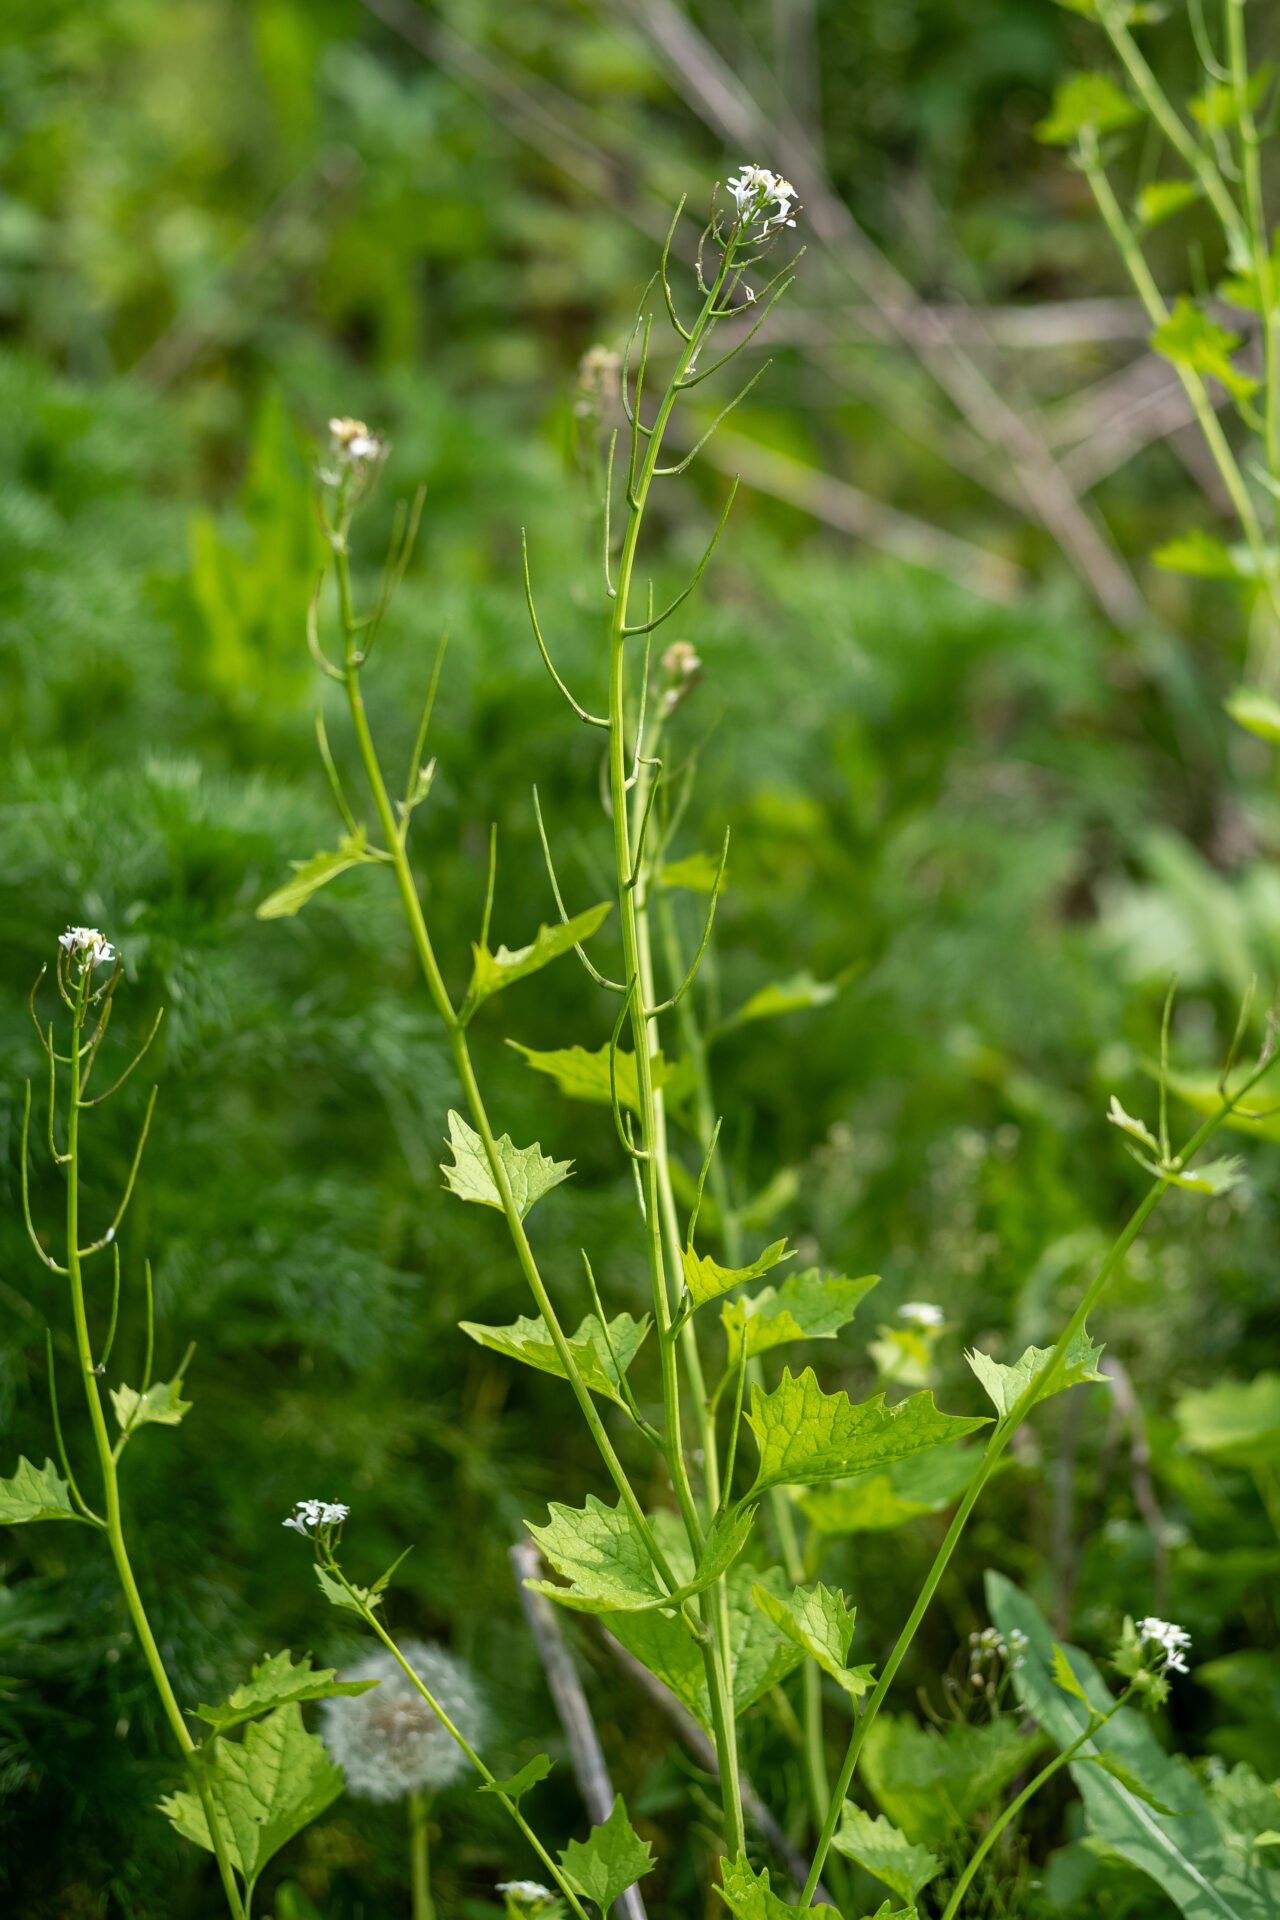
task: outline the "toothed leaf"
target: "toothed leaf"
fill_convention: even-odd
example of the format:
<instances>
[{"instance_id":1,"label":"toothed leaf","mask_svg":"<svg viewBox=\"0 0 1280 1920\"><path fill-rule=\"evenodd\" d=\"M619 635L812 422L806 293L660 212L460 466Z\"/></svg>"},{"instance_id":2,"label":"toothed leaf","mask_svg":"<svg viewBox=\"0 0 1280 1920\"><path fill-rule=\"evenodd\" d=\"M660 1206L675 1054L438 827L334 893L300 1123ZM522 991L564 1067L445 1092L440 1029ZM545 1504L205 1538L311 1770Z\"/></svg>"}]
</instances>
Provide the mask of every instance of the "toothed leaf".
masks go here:
<instances>
[{"instance_id":1,"label":"toothed leaf","mask_svg":"<svg viewBox=\"0 0 1280 1920\"><path fill-rule=\"evenodd\" d=\"M451 1190L461 1199L503 1210L503 1204L481 1138L456 1111L449 1110L450 1144L456 1164L441 1166ZM539 1198L571 1176L572 1161L556 1162L543 1155L537 1143L527 1148L516 1148L508 1135L504 1135L495 1143L518 1214L523 1218Z\"/></svg>"},{"instance_id":2,"label":"toothed leaf","mask_svg":"<svg viewBox=\"0 0 1280 1920\"><path fill-rule=\"evenodd\" d=\"M651 1846L640 1839L630 1824L622 1798L619 1794L604 1825L593 1826L586 1842L571 1840L560 1854L560 1862L566 1877L577 1892L595 1902L604 1916L622 1893L652 1868L654 1862Z\"/></svg>"},{"instance_id":3,"label":"toothed leaf","mask_svg":"<svg viewBox=\"0 0 1280 1920\"><path fill-rule=\"evenodd\" d=\"M336 1696L356 1696L379 1684L376 1680L339 1681L334 1670L312 1671L310 1654L294 1664L289 1650L265 1659L253 1667L250 1679L237 1688L225 1702L215 1706L201 1704L194 1711L217 1735L266 1711L286 1704Z\"/></svg>"},{"instance_id":4,"label":"toothed leaf","mask_svg":"<svg viewBox=\"0 0 1280 1920\"><path fill-rule=\"evenodd\" d=\"M201 1762L231 1862L251 1884L264 1866L284 1845L336 1800L343 1790L343 1777L319 1738L305 1730L297 1702L279 1707L266 1718L249 1724L242 1742L216 1741ZM180 1833L210 1852L213 1848L203 1806L195 1793L179 1792L161 1801L161 1809Z\"/></svg>"},{"instance_id":5,"label":"toothed leaf","mask_svg":"<svg viewBox=\"0 0 1280 1920\"><path fill-rule=\"evenodd\" d=\"M264 920L295 915L314 893L340 874L358 865L374 863L377 856L368 850L366 829L360 826L355 834L344 837L336 851L321 851L305 862L294 862L294 877L268 896L257 908L256 917Z\"/></svg>"},{"instance_id":6,"label":"toothed leaf","mask_svg":"<svg viewBox=\"0 0 1280 1920\"><path fill-rule=\"evenodd\" d=\"M463 1009L469 1013L486 999L538 971L594 935L609 912L611 903L602 902L562 923L552 926L540 925L532 942L516 951L501 945L495 953L480 944L473 944L473 972Z\"/></svg>"},{"instance_id":7,"label":"toothed leaf","mask_svg":"<svg viewBox=\"0 0 1280 1920\"><path fill-rule=\"evenodd\" d=\"M728 1365L731 1370L739 1364L745 1331L747 1359L793 1340L812 1338L832 1339L853 1317L860 1302L877 1283L878 1275L853 1279L812 1269L789 1275L780 1287L767 1286L755 1295L725 1303L720 1313L728 1344Z\"/></svg>"},{"instance_id":8,"label":"toothed leaf","mask_svg":"<svg viewBox=\"0 0 1280 1920\"><path fill-rule=\"evenodd\" d=\"M20 1457L16 1473L9 1479L0 1479L0 1524L16 1525L39 1520L78 1519L78 1515L71 1501L68 1482L61 1478L50 1458L39 1470L26 1457Z\"/></svg>"},{"instance_id":9,"label":"toothed leaf","mask_svg":"<svg viewBox=\"0 0 1280 1920\"><path fill-rule=\"evenodd\" d=\"M966 1360L1001 1416L1007 1416L1030 1386L1043 1380L1048 1371L1054 1349L1027 1347L1019 1360L1011 1366L1004 1365L977 1351L967 1352ZM1090 1339L1083 1330L1068 1348L1049 1390L1050 1397L1082 1381L1106 1382L1107 1376L1098 1371L1097 1363L1105 1350ZM1043 1396L1038 1391L1027 1410Z\"/></svg>"},{"instance_id":10,"label":"toothed leaf","mask_svg":"<svg viewBox=\"0 0 1280 1920\"><path fill-rule=\"evenodd\" d=\"M931 1391L921 1391L895 1407L886 1406L883 1393L855 1405L844 1392L824 1394L811 1368L795 1379L785 1368L780 1385L769 1395L753 1384L752 1409L746 1418L760 1450L760 1464L752 1495L774 1485L816 1485L928 1451L989 1424L988 1420L945 1415L936 1409Z\"/></svg>"},{"instance_id":11,"label":"toothed leaf","mask_svg":"<svg viewBox=\"0 0 1280 1920\"><path fill-rule=\"evenodd\" d=\"M772 1244L750 1265L741 1269L729 1269L689 1247L682 1248L682 1262L685 1284L690 1298L695 1308L727 1292L738 1284L761 1276L792 1254L787 1252L785 1238Z\"/></svg>"},{"instance_id":12,"label":"toothed leaf","mask_svg":"<svg viewBox=\"0 0 1280 1920\"><path fill-rule=\"evenodd\" d=\"M846 1800L841 1813L841 1823L832 1841L837 1850L861 1866L902 1899L913 1904L918 1893L936 1877L941 1868L941 1860L928 1849L914 1843L885 1817L874 1817Z\"/></svg>"}]
</instances>

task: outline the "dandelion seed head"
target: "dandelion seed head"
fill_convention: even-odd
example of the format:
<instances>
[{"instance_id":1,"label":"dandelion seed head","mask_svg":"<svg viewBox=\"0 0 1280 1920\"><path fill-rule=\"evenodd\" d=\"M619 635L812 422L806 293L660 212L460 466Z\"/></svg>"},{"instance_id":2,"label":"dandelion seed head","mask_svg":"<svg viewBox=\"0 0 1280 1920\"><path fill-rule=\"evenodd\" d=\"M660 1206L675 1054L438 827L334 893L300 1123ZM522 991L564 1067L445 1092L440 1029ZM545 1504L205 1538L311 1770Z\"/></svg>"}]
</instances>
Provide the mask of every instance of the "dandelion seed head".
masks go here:
<instances>
[{"instance_id":1,"label":"dandelion seed head","mask_svg":"<svg viewBox=\"0 0 1280 1920\"><path fill-rule=\"evenodd\" d=\"M342 1768L348 1789L355 1797L382 1802L396 1801L414 1789L439 1789L467 1774L467 1757L388 1651L379 1650L343 1671L342 1679L379 1681L380 1685L361 1695L331 1697L320 1704L320 1733L334 1761ZM401 1643L401 1652L448 1717L474 1748L483 1744L488 1716L479 1687L466 1664L437 1645L408 1639Z\"/></svg>"}]
</instances>

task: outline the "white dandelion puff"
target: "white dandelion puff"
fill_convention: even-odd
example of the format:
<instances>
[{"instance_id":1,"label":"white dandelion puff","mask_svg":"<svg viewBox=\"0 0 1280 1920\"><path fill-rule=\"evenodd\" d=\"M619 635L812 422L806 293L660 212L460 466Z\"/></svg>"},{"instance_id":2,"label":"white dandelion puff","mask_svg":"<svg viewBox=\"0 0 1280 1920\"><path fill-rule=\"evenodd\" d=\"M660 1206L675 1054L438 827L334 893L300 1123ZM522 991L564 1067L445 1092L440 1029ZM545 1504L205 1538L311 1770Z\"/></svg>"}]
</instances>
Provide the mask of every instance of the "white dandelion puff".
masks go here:
<instances>
[{"instance_id":1,"label":"white dandelion puff","mask_svg":"<svg viewBox=\"0 0 1280 1920\"><path fill-rule=\"evenodd\" d=\"M363 1695L331 1697L320 1704L320 1733L333 1759L343 1770L348 1791L358 1798L382 1802L396 1801L415 1789L442 1789L467 1773L470 1764L463 1751L388 1651L377 1651L343 1671L345 1680L378 1680L380 1684ZM401 1652L448 1717L475 1749L484 1742L488 1716L480 1689L466 1664L437 1645L407 1639L401 1645Z\"/></svg>"}]
</instances>

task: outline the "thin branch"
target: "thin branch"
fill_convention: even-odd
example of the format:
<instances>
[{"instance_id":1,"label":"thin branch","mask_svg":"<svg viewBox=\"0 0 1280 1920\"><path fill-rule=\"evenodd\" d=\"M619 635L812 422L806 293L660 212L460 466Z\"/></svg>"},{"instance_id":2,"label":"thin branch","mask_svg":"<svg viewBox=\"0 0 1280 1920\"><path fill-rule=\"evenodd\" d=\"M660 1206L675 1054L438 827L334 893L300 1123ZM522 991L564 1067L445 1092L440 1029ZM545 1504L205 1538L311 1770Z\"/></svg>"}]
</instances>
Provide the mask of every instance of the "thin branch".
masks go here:
<instances>
[{"instance_id":1,"label":"thin branch","mask_svg":"<svg viewBox=\"0 0 1280 1920\"><path fill-rule=\"evenodd\" d=\"M427 739L448 640L448 628L442 632L436 654L427 696L409 763L409 773L403 806L407 809L412 805Z\"/></svg>"},{"instance_id":2,"label":"thin branch","mask_svg":"<svg viewBox=\"0 0 1280 1920\"><path fill-rule=\"evenodd\" d=\"M30 1016L42 1048L45 1052L52 1052L52 1040L46 1037L35 1010L35 996L47 970L47 962L41 967L30 991L28 1002Z\"/></svg>"},{"instance_id":3,"label":"thin branch","mask_svg":"<svg viewBox=\"0 0 1280 1920\"><path fill-rule=\"evenodd\" d=\"M150 1048L158 1032L165 1010L162 1006L158 1011L152 1027L140 1050L114 1083L107 1089L91 1100L81 1102L82 1106L93 1107L103 1102L116 1092L143 1059Z\"/></svg>"},{"instance_id":4,"label":"thin branch","mask_svg":"<svg viewBox=\"0 0 1280 1920\"><path fill-rule=\"evenodd\" d=\"M319 639L318 628L318 610L325 576L323 568L319 574L308 606L305 627L308 648L317 666L331 679L345 685L345 676L342 670L333 665L324 652Z\"/></svg>"},{"instance_id":5,"label":"thin branch","mask_svg":"<svg viewBox=\"0 0 1280 1920\"><path fill-rule=\"evenodd\" d=\"M147 1107L145 1117L123 1196L115 1216L106 1232L100 1239L77 1251L80 1258L85 1258L112 1243L131 1199L151 1123L158 1094L158 1086L153 1086Z\"/></svg>"},{"instance_id":6,"label":"thin branch","mask_svg":"<svg viewBox=\"0 0 1280 1920\"><path fill-rule=\"evenodd\" d=\"M725 418L737 407L772 364L772 360L766 360L746 384L720 412L684 458L671 467L655 467L655 477L674 477L685 471L701 449L712 437Z\"/></svg>"},{"instance_id":7,"label":"thin branch","mask_svg":"<svg viewBox=\"0 0 1280 1920\"><path fill-rule=\"evenodd\" d=\"M603 504L603 565L606 593L610 599L616 599L616 589L612 581L610 569L611 541L611 503L612 481L618 431L616 427L611 435L607 460Z\"/></svg>"},{"instance_id":8,"label":"thin branch","mask_svg":"<svg viewBox=\"0 0 1280 1920\"><path fill-rule=\"evenodd\" d=\"M704 1189L713 1158L722 1124L722 1115L716 1119L705 1151L697 1183L695 1198L688 1225L685 1244L692 1249L703 1197Z\"/></svg>"},{"instance_id":9,"label":"thin branch","mask_svg":"<svg viewBox=\"0 0 1280 1920\"><path fill-rule=\"evenodd\" d=\"M660 274L667 311L672 326L681 339L687 343L692 337L690 331L683 326L676 312L669 284L667 270L670 247L688 196L682 194L664 243L661 257Z\"/></svg>"},{"instance_id":10,"label":"thin branch","mask_svg":"<svg viewBox=\"0 0 1280 1920\"><path fill-rule=\"evenodd\" d=\"M358 827L342 787L339 775L329 746L322 710L318 706L315 715L315 726L318 748L338 810L348 833L353 837L358 835Z\"/></svg>"},{"instance_id":11,"label":"thin branch","mask_svg":"<svg viewBox=\"0 0 1280 1920\"><path fill-rule=\"evenodd\" d=\"M568 924L569 919L558 884L542 817L536 784L533 788L533 801L536 821L549 879L562 924ZM598 971L589 958L581 944L575 944L574 951L584 967L596 984L609 991L625 995L628 989L622 984L611 980Z\"/></svg>"},{"instance_id":12,"label":"thin branch","mask_svg":"<svg viewBox=\"0 0 1280 1920\"><path fill-rule=\"evenodd\" d=\"M58 1408L51 1333L46 1325L47 1377L52 1419L59 1458L73 1497L82 1510L85 1520L102 1528L106 1524L88 1505L81 1494L71 1467L64 1441Z\"/></svg>"},{"instance_id":13,"label":"thin branch","mask_svg":"<svg viewBox=\"0 0 1280 1920\"><path fill-rule=\"evenodd\" d=\"M146 1302L146 1338L145 1361L140 1393L145 1394L150 1387L154 1352L154 1296L152 1272L150 1261L145 1259L144 1264Z\"/></svg>"},{"instance_id":14,"label":"thin branch","mask_svg":"<svg viewBox=\"0 0 1280 1920\"><path fill-rule=\"evenodd\" d=\"M647 1017L651 1018L673 1009L684 998L696 976L710 939L720 890L727 861L730 833L730 829L726 827L721 858L712 891L711 898L700 944L686 978L677 992L669 999L647 1011Z\"/></svg>"},{"instance_id":15,"label":"thin branch","mask_svg":"<svg viewBox=\"0 0 1280 1920\"><path fill-rule=\"evenodd\" d=\"M644 379L646 373L652 326L652 315L645 318L640 360L636 376L635 395L630 418L631 430L631 448L627 487L627 500L634 511L637 507L635 489L640 435L650 439L652 430L644 426L640 416L640 410Z\"/></svg>"},{"instance_id":16,"label":"thin branch","mask_svg":"<svg viewBox=\"0 0 1280 1920\"><path fill-rule=\"evenodd\" d=\"M119 1243L113 1243L114 1267L112 1307L109 1325L100 1361L97 1369L100 1373L105 1371L111 1352L117 1326L121 1281L121 1267Z\"/></svg>"},{"instance_id":17,"label":"thin branch","mask_svg":"<svg viewBox=\"0 0 1280 1920\"><path fill-rule=\"evenodd\" d=\"M649 634L668 619L689 597L698 585L722 534L733 505L738 485L738 477L735 475L722 513L708 545L690 582L661 613L641 623L624 626L623 635L629 638L642 633Z\"/></svg>"},{"instance_id":18,"label":"thin branch","mask_svg":"<svg viewBox=\"0 0 1280 1920\"><path fill-rule=\"evenodd\" d=\"M650 1424L644 1420L625 1372L619 1363L609 1330L609 1326L590 1261L584 1249L580 1249L585 1268L594 1309L602 1331L602 1335L630 1414L638 1428L665 1450L663 1439Z\"/></svg>"},{"instance_id":19,"label":"thin branch","mask_svg":"<svg viewBox=\"0 0 1280 1920\"><path fill-rule=\"evenodd\" d=\"M632 1143L625 1128L617 1091L616 1060L621 1031L638 984L638 976L633 975L630 984L625 991L623 1002L613 1029L609 1047L609 1071L611 1103L616 1131L624 1149L635 1163L647 1161L651 1158L649 1150L636 1148Z\"/></svg>"},{"instance_id":20,"label":"thin branch","mask_svg":"<svg viewBox=\"0 0 1280 1920\"><path fill-rule=\"evenodd\" d=\"M527 550L527 534L522 528L522 561L527 605L537 644L544 663L554 682L578 717L586 724L606 730L610 727L608 719L592 715L576 701L554 667L542 636L533 600Z\"/></svg>"},{"instance_id":21,"label":"thin branch","mask_svg":"<svg viewBox=\"0 0 1280 1920\"><path fill-rule=\"evenodd\" d=\"M29 1195L28 1151L31 1096L31 1084L29 1080L25 1083L25 1094L21 1144L21 1186L24 1216L27 1232L32 1245L43 1264L52 1271L62 1275L67 1274L68 1269L60 1265L44 1251L36 1234L31 1215Z\"/></svg>"},{"instance_id":22,"label":"thin branch","mask_svg":"<svg viewBox=\"0 0 1280 1920\"><path fill-rule=\"evenodd\" d=\"M761 311L758 319L744 337L718 359L706 368L682 379L679 384L682 391L691 389L713 374L744 350L762 327L777 303L793 283L793 278L782 279L779 275L780 283L770 299ZM746 309L740 308L736 312L741 312Z\"/></svg>"},{"instance_id":23,"label":"thin branch","mask_svg":"<svg viewBox=\"0 0 1280 1920\"><path fill-rule=\"evenodd\" d=\"M481 949L487 951L496 879L497 837L497 825L495 821L490 828L488 871L486 894L479 945Z\"/></svg>"},{"instance_id":24,"label":"thin branch","mask_svg":"<svg viewBox=\"0 0 1280 1920\"><path fill-rule=\"evenodd\" d=\"M662 764L661 759L645 763L656 770L650 782L638 833L633 868L626 882L627 891L633 891L638 884L642 868L646 836L658 791Z\"/></svg>"}]
</instances>

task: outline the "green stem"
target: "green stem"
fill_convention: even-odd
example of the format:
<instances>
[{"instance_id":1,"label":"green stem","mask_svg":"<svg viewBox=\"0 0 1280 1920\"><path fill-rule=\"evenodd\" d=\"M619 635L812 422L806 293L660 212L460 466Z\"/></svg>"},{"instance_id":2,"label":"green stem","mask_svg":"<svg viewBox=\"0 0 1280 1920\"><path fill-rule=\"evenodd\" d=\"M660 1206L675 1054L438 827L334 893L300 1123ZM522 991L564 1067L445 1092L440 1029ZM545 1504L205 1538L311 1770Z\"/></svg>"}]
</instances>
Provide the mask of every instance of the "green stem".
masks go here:
<instances>
[{"instance_id":1,"label":"green stem","mask_svg":"<svg viewBox=\"0 0 1280 1920\"><path fill-rule=\"evenodd\" d=\"M117 1467L103 1409L88 1324L79 1247L79 1121L83 1105L78 1066L79 1038L85 1015L90 975L87 968L80 981L75 1017L69 1096L67 1152L66 1230L68 1273L77 1354L104 1491L105 1529L123 1598L168 1722L186 1762L203 1809L227 1903L234 1920L245 1920L245 1909L235 1879L219 1819L197 1750L177 1701L147 1615L129 1557L123 1527Z\"/></svg>"},{"instance_id":2,"label":"green stem","mask_svg":"<svg viewBox=\"0 0 1280 1920\"><path fill-rule=\"evenodd\" d=\"M681 352L646 438L636 425L628 481L628 516L620 556L609 631L609 781L625 978L638 984L629 1009L637 1080L644 1181L645 1229L662 1379L666 1457L676 1498L694 1556L700 1553L705 1535L689 1479L683 1439L672 1313L663 1232L676 1241L672 1254L674 1273L680 1273L661 1096L653 1082L652 1058L658 1042L650 1009L655 1003L643 874L634 874L625 723L625 640L639 538L665 431L682 383L697 354L727 280L733 256L732 243ZM727 1601L722 1580L699 1597L706 1635L703 1649L716 1748L720 1765L723 1809L730 1852L745 1851L735 1720L728 1682L729 1640ZM695 1344L682 1335L686 1365L693 1371L709 1494L716 1475L714 1436ZM637 779L637 823L644 818L647 788ZM644 453L637 466L635 454L643 437Z\"/></svg>"},{"instance_id":3,"label":"green stem","mask_svg":"<svg viewBox=\"0 0 1280 1920\"><path fill-rule=\"evenodd\" d=\"M1259 134L1249 95L1249 77L1243 15L1243 0L1226 0L1228 44L1233 87L1240 130L1247 210L1253 260L1263 321L1265 365L1265 442L1268 469L1272 478L1280 481L1280 315L1277 311L1275 279L1263 194ZM1275 512L1280 516L1280 501L1274 501Z\"/></svg>"},{"instance_id":4,"label":"green stem","mask_svg":"<svg viewBox=\"0 0 1280 1920\"><path fill-rule=\"evenodd\" d=\"M1202 432L1233 503L1258 573L1266 588L1276 617L1280 619L1280 577L1242 474L1202 378L1192 369L1175 361L1175 370L1191 403ZM1136 238L1118 202L1101 161L1096 136L1087 132L1081 140L1080 159L1106 226L1155 327L1167 320L1170 312L1146 263Z\"/></svg>"},{"instance_id":5,"label":"green stem","mask_svg":"<svg viewBox=\"0 0 1280 1920\"><path fill-rule=\"evenodd\" d=\"M412 1920L434 1920L435 1911L430 1886L429 1838L428 1829L429 1798L419 1789L412 1789L408 1796L408 1813L410 1833Z\"/></svg>"},{"instance_id":6,"label":"green stem","mask_svg":"<svg viewBox=\"0 0 1280 1920\"><path fill-rule=\"evenodd\" d=\"M1171 1184L1172 1172L1158 1177L1117 1238L1054 1347L1043 1372L1031 1381L1008 1414L996 1424L979 1470L953 1518L906 1623L851 1736L800 1904L810 1906L865 1738L904 1659L962 1535L970 1514L1014 1434L1034 1404L1053 1392L1066 1355L1145 1222ZM1232 1097L1224 1094L1220 1110L1203 1122L1178 1158L1176 1168L1186 1164L1210 1138L1272 1063L1266 1058Z\"/></svg>"},{"instance_id":7,"label":"green stem","mask_svg":"<svg viewBox=\"0 0 1280 1920\"><path fill-rule=\"evenodd\" d=\"M1070 1762L1081 1749L1111 1717L1109 1713L1105 1716L1096 1717L1078 1739L1049 1762L1015 1798L992 1825L973 1855L955 1886L942 1916L942 1920L955 1920L962 1899L984 1860L1005 1829L1027 1803L1053 1776Z\"/></svg>"},{"instance_id":8,"label":"green stem","mask_svg":"<svg viewBox=\"0 0 1280 1920\"><path fill-rule=\"evenodd\" d=\"M436 958L407 853L373 741L361 691L345 529L341 526L332 538L345 644L345 690L360 758L392 864L406 922L433 1003L444 1028L475 1130L479 1134L521 1269L533 1295L581 1411L606 1468L665 1581L674 1589L678 1583L656 1543L644 1511L610 1440L557 1315L533 1255L484 1104L472 1063L465 1029L452 1004Z\"/></svg>"},{"instance_id":9,"label":"green stem","mask_svg":"<svg viewBox=\"0 0 1280 1920\"><path fill-rule=\"evenodd\" d=\"M579 1898L520 1811L518 1803L499 1788L496 1778L407 1661L392 1637L346 1577L336 1560L329 1555L326 1568L344 1587L354 1608L393 1656L408 1679L505 1808L564 1896L578 1920L589 1920Z\"/></svg>"}]
</instances>

